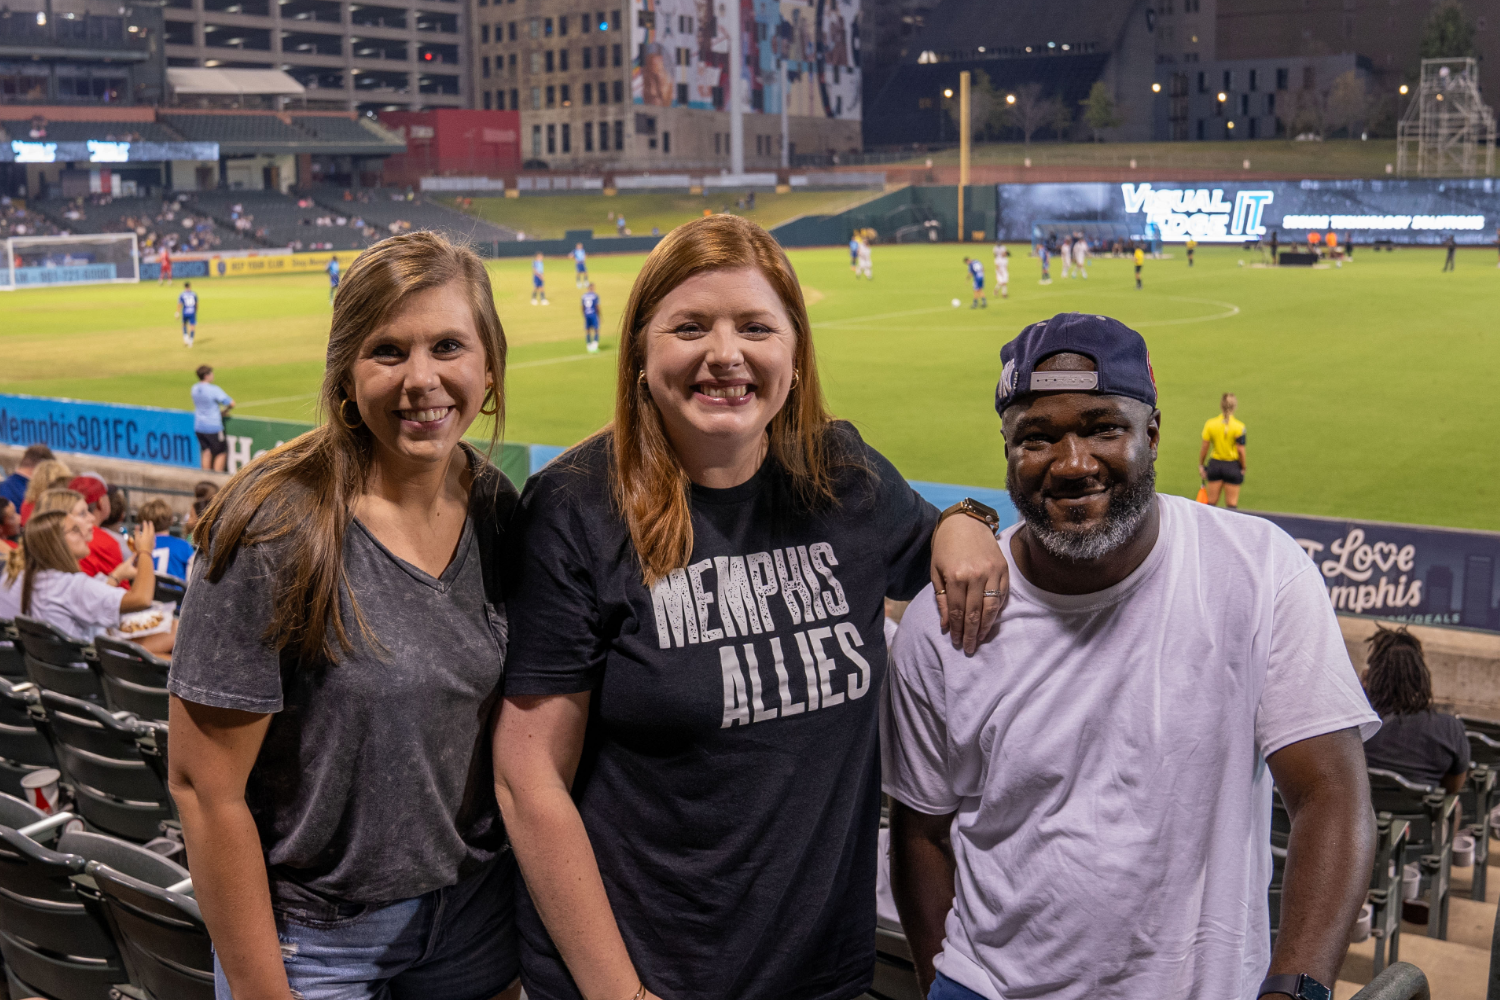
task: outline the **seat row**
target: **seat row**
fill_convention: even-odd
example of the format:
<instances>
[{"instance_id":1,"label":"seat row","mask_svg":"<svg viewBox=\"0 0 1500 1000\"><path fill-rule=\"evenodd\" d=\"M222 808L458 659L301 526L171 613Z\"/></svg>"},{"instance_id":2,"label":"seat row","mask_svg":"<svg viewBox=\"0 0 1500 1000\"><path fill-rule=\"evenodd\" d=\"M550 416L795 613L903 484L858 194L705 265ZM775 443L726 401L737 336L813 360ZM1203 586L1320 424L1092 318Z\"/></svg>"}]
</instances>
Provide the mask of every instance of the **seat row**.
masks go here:
<instances>
[{"instance_id":1,"label":"seat row","mask_svg":"<svg viewBox=\"0 0 1500 1000\"><path fill-rule=\"evenodd\" d=\"M46 997L55 1000L210 1000L214 995L211 945L186 868L135 844L84 829L76 816L66 812L48 816L17 798L0 793L0 952L11 997Z\"/></svg>"}]
</instances>

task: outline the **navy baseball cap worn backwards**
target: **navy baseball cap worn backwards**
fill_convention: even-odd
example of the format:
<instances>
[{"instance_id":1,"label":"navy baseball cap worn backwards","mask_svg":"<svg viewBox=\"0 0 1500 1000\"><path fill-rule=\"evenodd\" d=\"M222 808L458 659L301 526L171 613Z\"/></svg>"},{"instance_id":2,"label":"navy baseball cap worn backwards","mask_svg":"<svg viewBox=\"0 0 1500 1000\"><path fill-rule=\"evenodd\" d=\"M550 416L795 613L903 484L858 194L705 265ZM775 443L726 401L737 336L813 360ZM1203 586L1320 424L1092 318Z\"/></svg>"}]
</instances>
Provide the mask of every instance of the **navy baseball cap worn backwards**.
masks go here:
<instances>
[{"instance_id":1,"label":"navy baseball cap worn backwards","mask_svg":"<svg viewBox=\"0 0 1500 1000\"><path fill-rule=\"evenodd\" d=\"M1141 335L1117 320L1093 314L1063 313L1029 326L1001 349L1002 371L996 390L995 406L998 414L1031 392L1086 392L1129 397L1156 407L1157 390L1146 344ZM1061 353L1076 353L1094 360L1097 371L1035 371L1046 358Z\"/></svg>"}]
</instances>

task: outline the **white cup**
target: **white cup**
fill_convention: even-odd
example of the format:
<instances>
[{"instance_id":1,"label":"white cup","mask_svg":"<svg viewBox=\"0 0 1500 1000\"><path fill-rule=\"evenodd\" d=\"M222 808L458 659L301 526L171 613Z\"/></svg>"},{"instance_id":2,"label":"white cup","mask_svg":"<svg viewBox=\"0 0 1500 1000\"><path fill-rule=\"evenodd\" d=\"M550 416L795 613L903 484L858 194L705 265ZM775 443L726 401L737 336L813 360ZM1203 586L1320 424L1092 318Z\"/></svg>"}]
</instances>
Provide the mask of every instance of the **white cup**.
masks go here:
<instances>
[{"instance_id":1,"label":"white cup","mask_svg":"<svg viewBox=\"0 0 1500 1000\"><path fill-rule=\"evenodd\" d=\"M1367 902L1361 908L1356 920L1351 928L1349 940L1351 944L1363 942L1371 936L1373 921L1373 906Z\"/></svg>"},{"instance_id":2,"label":"white cup","mask_svg":"<svg viewBox=\"0 0 1500 1000\"><path fill-rule=\"evenodd\" d=\"M60 772L52 768L43 768L24 775L20 782L27 802L45 814L50 816L57 811L60 788Z\"/></svg>"},{"instance_id":3,"label":"white cup","mask_svg":"<svg viewBox=\"0 0 1500 1000\"><path fill-rule=\"evenodd\" d=\"M1403 892L1401 897L1405 900L1413 900L1418 898L1420 894L1421 872L1419 863L1414 863L1405 864L1403 868L1402 886Z\"/></svg>"},{"instance_id":4,"label":"white cup","mask_svg":"<svg viewBox=\"0 0 1500 1000\"><path fill-rule=\"evenodd\" d=\"M1473 837L1468 835L1460 835L1455 837L1453 843L1452 866L1464 868L1473 866L1475 858L1475 841Z\"/></svg>"}]
</instances>

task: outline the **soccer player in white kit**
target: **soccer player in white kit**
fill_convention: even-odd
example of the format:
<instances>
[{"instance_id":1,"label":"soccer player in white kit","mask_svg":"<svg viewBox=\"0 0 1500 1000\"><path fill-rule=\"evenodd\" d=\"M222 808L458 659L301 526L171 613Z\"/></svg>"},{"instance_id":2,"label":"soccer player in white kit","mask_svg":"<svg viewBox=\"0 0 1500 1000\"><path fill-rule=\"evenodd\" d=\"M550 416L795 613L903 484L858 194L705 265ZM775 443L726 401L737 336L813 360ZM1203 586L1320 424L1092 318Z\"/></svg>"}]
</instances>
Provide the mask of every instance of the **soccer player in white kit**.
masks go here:
<instances>
[{"instance_id":1,"label":"soccer player in white kit","mask_svg":"<svg viewBox=\"0 0 1500 1000\"><path fill-rule=\"evenodd\" d=\"M1002 298L1008 298L1008 278L1009 258L1007 246L997 243L994 248L994 255L995 277L996 286Z\"/></svg>"},{"instance_id":2,"label":"soccer player in white kit","mask_svg":"<svg viewBox=\"0 0 1500 1000\"><path fill-rule=\"evenodd\" d=\"M1087 240L1080 234L1075 236L1073 244L1073 260L1077 274L1084 279L1088 278L1086 263L1088 256L1089 248Z\"/></svg>"},{"instance_id":3,"label":"soccer player in white kit","mask_svg":"<svg viewBox=\"0 0 1500 1000\"><path fill-rule=\"evenodd\" d=\"M1072 242L1072 238L1065 235L1060 247L1060 255L1062 263L1062 277L1065 279L1071 277L1071 268L1073 259Z\"/></svg>"},{"instance_id":4,"label":"soccer player in white kit","mask_svg":"<svg viewBox=\"0 0 1500 1000\"><path fill-rule=\"evenodd\" d=\"M856 277L862 276L869 280L873 280L871 248L868 239L859 239L858 244L855 272Z\"/></svg>"}]
</instances>

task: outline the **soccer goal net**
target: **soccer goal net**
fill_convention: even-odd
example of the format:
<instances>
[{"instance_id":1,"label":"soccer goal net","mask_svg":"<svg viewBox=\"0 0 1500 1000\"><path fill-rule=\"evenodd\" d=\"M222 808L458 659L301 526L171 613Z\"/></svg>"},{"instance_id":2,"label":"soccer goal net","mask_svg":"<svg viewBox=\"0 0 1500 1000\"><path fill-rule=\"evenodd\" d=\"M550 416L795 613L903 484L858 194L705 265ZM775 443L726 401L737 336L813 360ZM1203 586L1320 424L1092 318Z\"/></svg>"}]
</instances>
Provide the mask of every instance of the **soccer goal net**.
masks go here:
<instances>
[{"instance_id":1,"label":"soccer goal net","mask_svg":"<svg viewBox=\"0 0 1500 1000\"><path fill-rule=\"evenodd\" d=\"M11 237L4 240L5 260L0 272L0 290L11 290L81 284L135 282L139 280L139 252L135 233L67 236L29 236Z\"/></svg>"}]
</instances>

